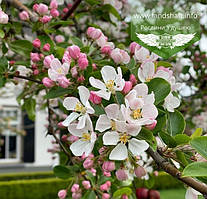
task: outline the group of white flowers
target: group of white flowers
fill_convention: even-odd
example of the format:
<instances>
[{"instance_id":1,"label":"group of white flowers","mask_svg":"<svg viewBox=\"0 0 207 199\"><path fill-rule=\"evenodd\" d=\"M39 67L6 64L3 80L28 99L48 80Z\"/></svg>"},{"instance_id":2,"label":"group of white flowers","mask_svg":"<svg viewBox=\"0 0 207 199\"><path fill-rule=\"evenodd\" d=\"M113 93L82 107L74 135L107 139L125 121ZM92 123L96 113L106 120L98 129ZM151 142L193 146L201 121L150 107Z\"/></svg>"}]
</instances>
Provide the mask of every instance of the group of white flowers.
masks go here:
<instances>
[{"instance_id":1,"label":"group of white flowers","mask_svg":"<svg viewBox=\"0 0 207 199\"><path fill-rule=\"evenodd\" d=\"M110 100L112 94L117 102L110 104L104 108L105 114L100 115L95 126L95 130L105 134L103 134L103 145L111 145L115 146L110 153L109 158L111 160L124 160L128 158L128 150L135 156L138 156L148 149L149 146L147 142L143 140L139 140L135 137L140 133L142 126L151 125L155 122L158 115L158 111L155 105L154 106L155 98L154 93L149 93L147 84L144 84L157 76L168 81L171 85L172 91L176 90L179 85L176 84L171 70L163 67L159 69L155 72L155 67L153 62L147 62L142 64L138 71L138 77L142 83L136 85L124 98L124 104L120 104L116 98L116 92L124 89L125 81L122 76L122 70L118 66L117 71L111 66L105 66L101 69L101 73L103 81L90 76L89 81L92 87L96 88L94 93L105 100ZM87 156L92 152L97 136L94 130L90 116L95 114L95 111L89 102L90 92L85 86L78 86L80 100L75 97L68 97L64 99L63 106L68 110L73 112L63 121L63 125L68 127L69 132L73 135L79 137L79 139L70 145L70 149L75 156L80 156L84 154ZM180 100L171 93L166 98L163 106L169 111L173 112L175 108L179 107Z\"/></svg>"}]
</instances>

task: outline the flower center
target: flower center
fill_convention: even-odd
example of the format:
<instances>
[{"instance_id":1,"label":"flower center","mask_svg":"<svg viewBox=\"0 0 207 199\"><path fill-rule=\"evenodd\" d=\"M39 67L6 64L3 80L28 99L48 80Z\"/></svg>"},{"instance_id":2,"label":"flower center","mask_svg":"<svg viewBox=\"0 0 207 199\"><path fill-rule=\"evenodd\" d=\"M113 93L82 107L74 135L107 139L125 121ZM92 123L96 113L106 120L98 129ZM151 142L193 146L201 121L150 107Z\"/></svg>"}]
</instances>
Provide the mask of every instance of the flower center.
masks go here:
<instances>
[{"instance_id":1,"label":"flower center","mask_svg":"<svg viewBox=\"0 0 207 199\"><path fill-rule=\"evenodd\" d=\"M128 141L130 137L131 136L129 136L125 133L122 135L121 135L119 139L121 143L122 142L124 144L126 144Z\"/></svg>"},{"instance_id":2,"label":"flower center","mask_svg":"<svg viewBox=\"0 0 207 199\"><path fill-rule=\"evenodd\" d=\"M142 116L141 109L137 109L133 111L131 115L134 119L140 119Z\"/></svg>"},{"instance_id":3,"label":"flower center","mask_svg":"<svg viewBox=\"0 0 207 199\"><path fill-rule=\"evenodd\" d=\"M147 77L146 80L146 82L151 82L149 81L153 79L153 77Z\"/></svg>"},{"instance_id":4,"label":"flower center","mask_svg":"<svg viewBox=\"0 0 207 199\"><path fill-rule=\"evenodd\" d=\"M78 102L75 107L75 111L80 112L83 114L84 114L86 113L86 109L82 104Z\"/></svg>"},{"instance_id":5,"label":"flower center","mask_svg":"<svg viewBox=\"0 0 207 199\"><path fill-rule=\"evenodd\" d=\"M112 92L114 94L115 93L114 84L114 80L108 80L106 84L105 82L105 84L108 90Z\"/></svg>"},{"instance_id":6,"label":"flower center","mask_svg":"<svg viewBox=\"0 0 207 199\"><path fill-rule=\"evenodd\" d=\"M63 72L62 68L58 68L57 71L57 73L62 74Z\"/></svg>"},{"instance_id":7,"label":"flower center","mask_svg":"<svg viewBox=\"0 0 207 199\"><path fill-rule=\"evenodd\" d=\"M114 132L116 129L116 125L115 121L111 120L111 128Z\"/></svg>"},{"instance_id":8,"label":"flower center","mask_svg":"<svg viewBox=\"0 0 207 199\"><path fill-rule=\"evenodd\" d=\"M85 141L90 141L91 137L89 133L83 133L82 136L82 140Z\"/></svg>"}]
</instances>

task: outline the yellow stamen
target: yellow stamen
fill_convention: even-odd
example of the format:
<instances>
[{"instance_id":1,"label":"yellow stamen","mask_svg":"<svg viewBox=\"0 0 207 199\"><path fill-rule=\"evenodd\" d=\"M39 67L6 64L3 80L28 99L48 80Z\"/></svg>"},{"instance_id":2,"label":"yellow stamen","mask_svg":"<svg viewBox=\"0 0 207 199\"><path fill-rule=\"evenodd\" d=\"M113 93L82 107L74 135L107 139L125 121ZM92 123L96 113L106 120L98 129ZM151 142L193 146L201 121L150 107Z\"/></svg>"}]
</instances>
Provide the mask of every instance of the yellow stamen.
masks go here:
<instances>
[{"instance_id":1,"label":"yellow stamen","mask_svg":"<svg viewBox=\"0 0 207 199\"><path fill-rule=\"evenodd\" d=\"M111 128L114 132L116 129L116 125L115 121L111 120Z\"/></svg>"},{"instance_id":2,"label":"yellow stamen","mask_svg":"<svg viewBox=\"0 0 207 199\"><path fill-rule=\"evenodd\" d=\"M91 137L89 133L83 133L82 138L83 141L90 141Z\"/></svg>"},{"instance_id":3,"label":"yellow stamen","mask_svg":"<svg viewBox=\"0 0 207 199\"><path fill-rule=\"evenodd\" d=\"M147 58L147 59L151 57L149 55L145 57Z\"/></svg>"},{"instance_id":4,"label":"yellow stamen","mask_svg":"<svg viewBox=\"0 0 207 199\"><path fill-rule=\"evenodd\" d=\"M131 116L135 119L138 119L142 117L141 109L137 109L133 111Z\"/></svg>"},{"instance_id":5,"label":"yellow stamen","mask_svg":"<svg viewBox=\"0 0 207 199\"><path fill-rule=\"evenodd\" d=\"M82 104L78 102L75 107L75 111L80 112L83 114L84 114L86 113L86 109Z\"/></svg>"},{"instance_id":6,"label":"yellow stamen","mask_svg":"<svg viewBox=\"0 0 207 199\"><path fill-rule=\"evenodd\" d=\"M62 74L63 72L62 68L58 68L57 71L57 73Z\"/></svg>"},{"instance_id":7,"label":"yellow stamen","mask_svg":"<svg viewBox=\"0 0 207 199\"><path fill-rule=\"evenodd\" d=\"M114 84L114 80L108 80L106 84L105 82L105 84L108 90L112 92L114 94L115 93Z\"/></svg>"},{"instance_id":8,"label":"yellow stamen","mask_svg":"<svg viewBox=\"0 0 207 199\"><path fill-rule=\"evenodd\" d=\"M146 77L146 82L150 82L150 80L154 79L152 77L148 77L147 79Z\"/></svg>"},{"instance_id":9,"label":"yellow stamen","mask_svg":"<svg viewBox=\"0 0 207 199\"><path fill-rule=\"evenodd\" d=\"M125 133L122 135L121 135L119 139L120 139L120 143L121 142L124 144L126 144L128 141L130 137L131 136L129 136Z\"/></svg>"}]
</instances>

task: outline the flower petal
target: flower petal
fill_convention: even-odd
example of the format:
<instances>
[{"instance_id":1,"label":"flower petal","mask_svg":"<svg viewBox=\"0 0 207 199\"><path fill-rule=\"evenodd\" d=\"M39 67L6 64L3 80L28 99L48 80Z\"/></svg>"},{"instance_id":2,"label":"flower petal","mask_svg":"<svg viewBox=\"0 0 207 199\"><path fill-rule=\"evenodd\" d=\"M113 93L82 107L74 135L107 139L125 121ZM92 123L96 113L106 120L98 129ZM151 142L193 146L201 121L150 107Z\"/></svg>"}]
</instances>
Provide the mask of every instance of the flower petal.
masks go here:
<instances>
[{"instance_id":1,"label":"flower petal","mask_svg":"<svg viewBox=\"0 0 207 199\"><path fill-rule=\"evenodd\" d=\"M98 79L93 78L95 77L90 77L89 80L90 84L94 87L102 90L106 90L106 87L104 83Z\"/></svg>"},{"instance_id":2,"label":"flower petal","mask_svg":"<svg viewBox=\"0 0 207 199\"><path fill-rule=\"evenodd\" d=\"M111 96L111 92L107 92L106 90L101 90L93 92L100 97L104 99L109 100Z\"/></svg>"},{"instance_id":3,"label":"flower petal","mask_svg":"<svg viewBox=\"0 0 207 199\"><path fill-rule=\"evenodd\" d=\"M86 114L78 118L79 122L78 121L77 129L83 129L84 128L86 124L86 120L87 118Z\"/></svg>"},{"instance_id":4,"label":"flower petal","mask_svg":"<svg viewBox=\"0 0 207 199\"><path fill-rule=\"evenodd\" d=\"M107 83L108 80L115 80L117 75L116 70L115 71L114 67L110 66L104 66L101 70L102 77L105 83Z\"/></svg>"},{"instance_id":5,"label":"flower petal","mask_svg":"<svg viewBox=\"0 0 207 199\"><path fill-rule=\"evenodd\" d=\"M52 60L50 64L50 68L56 71L57 70L60 68L61 68L61 62L56 58Z\"/></svg>"},{"instance_id":6,"label":"flower petal","mask_svg":"<svg viewBox=\"0 0 207 199\"><path fill-rule=\"evenodd\" d=\"M147 78L152 78L154 75L155 71L155 67L153 62L147 62L141 65L141 66L143 70L143 73L146 81Z\"/></svg>"},{"instance_id":7,"label":"flower petal","mask_svg":"<svg viewBox=\"0 0 207 199\"><path fill-rule=\"evenodd\" d=\"M109 159L112 160L125 160L128 156L128 152L127 148L123 143L119 143L111 152L109 156Z\"/></svg>"},{"instance_id":8,"label":"flower petal","mask_svg":"<svg viewBox=\"0 0 207 199\"><path fill-rule=\"evenodd\" d=\"M94 110L91 106L88 100L85 105L87 109L87 111L86 112L90 114L94 114L95 111Z\"/></svg>"},{"instance_id":9,"label":"flower petal","mask_svg":"<svg viewBox=\"0 0 207 199\"><path fill-rule=\"evenodd\" d=\"M70 66L69 64L65 62L64 64L63 62L62 68L63 70L65 75L67 75L69 70Z\"/></svg>"},{"instance_id":10,"label":"flower petal","mask_svg":"<svg viewBox=\"0 0 207 199\"><path fill-rule=\"evenodd\" d=\"M148 88L146 84L145 83L142 83L138 84L132 89L135 90L137 95L135 96L138 97L143 97L147 95L148 93Z\"/></svg>"},{"instance_id":11,"label":"flower petal","mask_svg":"<svg viewBox=\"0 0 207 199\"><path fill-rule=\"evenodd\" d=\"M108 118L111 119L118 119L118 117L120 113L119 109L119 105L117 104L112 104L108 105L106 108L105 106L105 111Z\"/></svg>"},{"instance_id":12,"label":"flower petal","mask_svg":"<svg viewBox=\"0 0 207 199\"><path fill-rule=\"evenodd\" d=\"M189 187L186 192L185 197L185 199L198 199L198 195L197 194L193 194L195 193L191 190L193 189Z\"/></svg>"},{"instance_id":13,"label":"flower petal","mask_svg":"<svg viewBox=\"0 0 207 199\"><path fill-rule=\"evenodd\" d=\"M137 136L141 130L141 126L136 124L127 124L126 129L127 129L127 133L133 136Z\"/></svg>"},{"instance_id":14,"label":"flower petal","mask_svg":"<svg viewBox=\"0 0 207 199\"><path fill-rule=\"evenodd\" d=\"M68 125L79 117L79 114L75 112L71 113L62 123L63 126L70 126Z\"/></svg>"},{"instance_id":15,"label":"flower petal","mask_svg":"<svg viewBox=\"0 0 207 199\"><path fill-rule=\"evenodd\" d=\"M79 140L78 140L70 145L70 149L75 156L82 156L85 151L86 154L90 154L91 152L91 146L90 148L88 147L92 145L91 144L90 142L81 140L80 138Z\"/></svg>"},{"instance_id":16,"label":"flower petal","mask_svg":"<svg viewBox=\"0 0 207 199\"><path fill-rule=\"evenodd\" d=\"M65 98L63 102L63 106L68 110L75 110L76 104L81 102L76 98L74 97L68 97L66 98Z\"/></svg>"},{"instance_id":17,"label":"flower petal","mask_svg":"<svg viewBox=\"0 0 207 199\"><path fill-rule=\"evenodd\" d=\"M71 134L75 136L82 137L82 134L86 131L88 130L82 129L77 129L77 123L73 123L68 126L68 130Z\"/></svg>"},{"instance_id":18,"label":"flower petal","mask_svg":"<svg viewBox=\"0 0 207 199\"><path fill-rule=\"evenodd\" d=\"M88 100L90 96L89 90L84 86L79 86L78 88L80 99L83 105L85 106L87 101L88 101Z\"/></svg>"},{"instance_id":19,"label":"flower petal","mask_svg":"<svg viewBox=\"0 0 207 199\"><path fill-rule=\"evenodd\" d=\"M110 131L106 132L103 136L103 144L106 145L116 145L119 141L119 134L117 132L113 131Z\"/></svg>"},{"instance_id":20,"label":"flower petal","mask_svg":"<svg viewBox=\"0 0 207 199\"><path fill-rule=\"evenodd\" d=\"M156 119L156 118L158 115L158 111L155 105L153 104L147 104L143 106L142 110L141 114L142 112L142 117L145 118L151 119L152 120Z\"/></svg>"},{"instance_id":21,"label":"flower petal","mask_svg":"<svg viewBox=\"0 0 207 199\"><path fill-rule=\"evenodd\" d=\"M104 114L102 115L100 115L96 123L96 128L94 128L100 132L103 132L108 129L111 128L111 120Z\"/></svg>"},{"instance_id":22,"label":"flower petal","mask_svg":"<svg viewBox=\"0 0 207 199\"><path fill-rule=\"evenodd\" d=\"M128 147L130 151L131 151L134 156L140 155L140 154L145 151L149 148L149 144L145 141L143 140L138 140L134 138L133 138L127 142L129 142L129 143Z\"/></svg>"}]
</instances>

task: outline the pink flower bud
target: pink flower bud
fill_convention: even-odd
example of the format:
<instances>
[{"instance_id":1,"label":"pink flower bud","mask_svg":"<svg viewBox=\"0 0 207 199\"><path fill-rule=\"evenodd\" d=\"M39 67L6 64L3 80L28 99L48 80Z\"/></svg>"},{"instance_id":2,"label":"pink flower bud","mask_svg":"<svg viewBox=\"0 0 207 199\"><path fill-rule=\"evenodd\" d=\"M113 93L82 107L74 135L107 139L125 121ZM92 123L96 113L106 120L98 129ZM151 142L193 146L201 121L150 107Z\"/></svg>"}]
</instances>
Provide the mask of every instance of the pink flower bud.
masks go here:
<instances>
[{"instance_id":1,"label":"pink flower bud","mask_svg":"<svg viewBox=\"0 0 207 199\"><path fill-rule=\"evenodd\" d=\"M103 175L107 177L111 177L111 173L107 171L104 171Z\"/></svg>"},{"instance_id":2,"label":"pink flower bud","mask_svg":"<svg viewBox=\"0 0 207 199\"><path fill-rule=\"evenodd\" d=\"M44 78L43 78L42 82L44 86L47 86L45 87L50 88L54 86L54 82L50 79L46 77Z\"/></svg>"},{"instance_id":3,"label":"pink flower bud","mask_svg":"<svg viewBox=\"0 0 207 199\"><path fill-rule=\"evenodd\" d=\"M50 45L51 44L47 43L43 46L43 51L48 51L46 52L50 51Z\"/></svg>"},{"instance_id":4,"label":"pink flower bud","mask_svg":"<svg viewBox=\"0 0 207 199\"><path fill-rule=\"evenodd\" d=\"M153 123L145 126L147 129L152 130L156 127L157 123L157 120L153 120Z\"/></svg>"},{"instance_id":5,"label":"pink flower bud","mask_svg":"<svg viewBox=\"0 0 207 199\"><path fill-rule=\"evenodd\" d=\"M60 190L58 193L58 195L59 199L65 199L65 198L67 194L67 190Z\"/></svg>"},{"instance_id":6,"label":"pink flower bud","mask_svg":"<svg viewBox=\"0 0 207 199\"><path fill-rule=\"evenodd\" d=\"M40 21L44 24L48 23L52 18L52 16L45 16L47 15L43 16L41 20Z\"/></svg>"},{"instance_id":7,"label":"pink flower bud","mask_svg":"<svg viewBox=\"0 0 207 199\"><path fill-rule=\"evenodd\" d=\"M34 39L32 43L34 47L39 48L40 48L41 44L41 42L37 37L35 40Z\"/></svg>"},{"instance_id":8,"label":"pink flower bud","mask_svg":"<svg viewBox=\"0 0 207 199\"><path fill-rule=\"evenodd\" d=\"M67 13L69 9L66 7L64 9L63 7L63 12L66 13Z\"/></svg>"},{"instance_id":9,"label":"pink flower bud","mask_svg":"<svg viewBox=\"0 0 207 199\"><path fill-rule=\"evenodd\" d=\"M71 68L71 73L73 78L77 77L78 74L77 67L75 66Z\"/></svg>"},{"instance_id":10,"label":"pink flower bud","mask_svg":"<svg viewBox=\"0 0 207 199\"><path fill-rule=\"evenodd\" d=\"M57 78L57 81L60 87L61 86L63 88L67 88L70 84L69 78L68 80L65 76L60 76L62 77Z\"/></svg>"},{"instance_id":11,"label":"pink flower bud","mask_svg":"<svg viewBox=\"0 0 207 199\"><path fill-rule=\"evenodd\" d=\"M90 189L91 187L90 181L83 181L82 184L83 185L85 189Z\"/></svg>"},{"instance_id":12,"label":"pink flower bud","mask_svg":"<svg viewBox=\"0 0 207 199\"><path fill-rule=\"evenodd\" d=\"M83 162L83 166L85 169L89 169L93 167L93 162L94 164L93 160L92 160L89 158L88 158Z\"/></svg>"},{"instance_id":13,"label":"pink flower bud","mask_svg":"<svg viewBox=\"0 0 207 199\"><path fill-rule=\"evenodd\" d=\"M60 35L58 35L55 37L55 41L58 43L64 42L65 40L64 36Z\"/></svg>"},{"instance_id":14,"label":"pink flower bud","mask_svg":"<svg viewBox=\"0 0 207 199\"><path fill-rule=\"evenodd\" d=\"M111 171L115 170L115 163L111 161L105 161L102 166L102 169L105 171L111 172Z\"/></svg>"},{"instance_id":15,"label":"pink flower bud","mask_svg":"<svg viewBox=\"0 0 207 199\"><path fill-rule=\"evenodd\" d=\"M110 46L103 46L101 49L101 53L104 54L110 55L110 54L112 50Z\"/></svg>"},{"instance_id":16,"label":"pink flower bud","mask_svg":"<svg viewBox=\"0 0 207 199\"><path fill-rule=\"evenodd\" d=\"M155 171L153 172L156 177L160 174L159 173L158 171Z\"/></svg>"},{"instance_id":17,"label":"pink flower bud","mask_svg":"<svg viewBox=\"0 0 207 199\"><path fill-rule=\"evenodd\" d=\"M39 74L39 70L37 69L36 68L33 72L34 75L38 75Z\"/></svg>"},{"instance_id":18,"label":"pink flower bud","mask_svg":"<svg viewBox=\"0 0 207 199\"><path fill-rule=\"evenodd\" d=\"M111 187L111 181L106 181L105 185L106 183L108 187Z\"/></svg>"},{"instance_id":19,"label":"pink flower bud","mask_svg":"<svg viewBox=\"0 0 207 199\"><path fill-rule=\"evenodd\" d=\"M94 177L95 175L96 177L96 169L92 168L90 169L92 170L90 170Z\"/></svg>"},{"instance_id":20,"label":"pink flower bud","mask_svg":"<svg viewBox=\"0 0 207 199\"><path fill-rule=\"evenodd\" d=\"M128 199L128 196L125 194L123 194L122 197L122 199Z\"/></svg>"},{"instance_id":21,"label":"pink flower bud","mask_svg":"<svg viewBox=\"0 0 207 199\"><path fill-rule=\"evenodd\" d=\"M132 82L130 81L125 81L125 85L122 91L125 95L126 94L132 89Z\"/></svg>"},{"instance_id":22,"label":"pink flower bud","mask_svg":"<svg viewBox=\"0 0 207 199\"><path fill-rule=\"evenodd\" d=\"M34 62L36 62L40 61L40 58L38 53L32 53L31 51L30 55L30 59Z\"/></svg>"},{"instance_id":23,"label":"pink flower bud","mask_svg":"<svg viewBox=\"0 0 207 199\"><path fill-rule=\"evenodd\" d=\"M71 188L71 192L73 192L74 193L79 191L79 184L73 184L73 186Z\"/></svg>"},{"instance_id":24,"label":"pink flower bud","mask_svg":"<svg viewBox=\"0 0 207 199\"><path fill-rule=\"evenodd\" d=\"M56 0L51 0L50 4L49 8L50 6L50 9L57 9L58 8L58 4Z\"/></svg>"},{"instance_id":25,"label":"pink flower bud","mask_svg":"<svg viewBox=\"0 0 207 199\"><path fill-rule=\"evenodd\" d=\"M34 4L33 7L33 11L37 12L37 10L39 6L38 4Z\"/></svg>"},{"instance_id":26,"label":"pink flower bud","mask_svg":"<svg viewBox=\"0 0 207 199\"><path fill-rule=\"evenodd\" d=\"M68 3L67 6L69 9L74 5L72 3Z\"/></svg>"},{"instance_id":27,"label":"pink flower bud","mask_svg":"<svg viewBox=\"0 0 207 199\"><path fill-rule=\"evenodd\" d=\"M102 102L102 98L97 95L96 95L94 91L91 91L90 94L89 100L94 104L100 104Z\"/></svg>"},{"instance_id":28,"label":"pink flower bud","mask_svg":"<svg viewBox=\"0 0 207 199\"><path fill-rule=\"evenodd\" d=\"M110 194L106 193L103 193L102 198L103 199L110 199L111 195L110 197Z\"/></svg>"},{"instance_id":29,"label":"pink flower bud","mask_svg":"<svg viewBox=\"0 0 207 199\"><path fill-rule=\"evenodd\" d=\"M65 128L65 126L63 126L62 122L59 122L58 125L59 128Z\"/></svg>"},{"instance_id":30,"label":"pink flower bud","mask_svg":"<svg viewBox=\"0 0 207 199\"><path fill-rule=\"evenodd\" d=\"M59 11L57 9L54 9L50 10L50 13L53 18L55 18L59 16Z\"/></svg>"},{"instance_id":31,"label":"pink flower bud","mask_svg":"<svg viewBox=\"0 0 207 199\"><path fill-rule=\"evenodd\" d=\"M95 63L93 63L92 66L93 70L97 70L97 67Z\"/></svg>"},{"instance_id":32,"label":"pink flower bud","mask_svg":"<svg viewBox=\"0 0 207 199\"><path fill-rule=\"evenodd\" d=\"M72 135L70 135L68 139L69 141L73 143L74 142L78 140L79 138L79 137Z\"/></svg>"},{"instance_id":33,"label":"pink flower bud","mask_svg":"<svg viewBox=\"0 0 207 199\"><path fill-rule=\"evenodd\" d=\"M108 191L109 188L107 184L103 184L100 186L100 190L103 191Z\"/></svg>"},{"instance_id":34,"label":"pink flower bud","mask_svg":"<svg viewBox=\"0 0 207 199\"><path fill-rule=\"evenodd\" d=\"M137 177L140 178L146 175L146 171L145 170L142 166L138 166L138 167L134 169L134 172Z\"/></svg>"},{"instance_id":35,"label":"pink flower bud","mask_svg":"<svg viewBox=\"0 0 207 199\"><path fill-rule=\"evenodd\" d=\"M44 58L44 54L40 53L39 55L42 60Z\"/></svg>"},{"instance_id":36,"label":"pink flower bud","mask_svg":"<svg viewBox=\"0 0 207 199\"><path fill-rule=\"evenodd\" d=\"M29 20L29 14L25 11L23 11L19 13L19 16L21 20L25 21Z\"/></svg>"},{"instance_id":37,"label":"pink flower bud","mask_svg":"<svg viewBox=\"0 0 207 199\"><path fill-rule=\"evenodd\" d=\"M87 34L89 38L91 38L95 40L101 37L102 33L103 34L101 30L99 29L97 29L93 27L89 27L87 30Z\"/></svg>"},{"instance_id":38,"label":"pink flower bud","mask_svg":"<svg viewBox=\"0 0 207 199\"><path fill-rule=\"evenodd\" d=\"M33 70L38 68L37 64L32 64L32 68Z\"/></svg>"},{"instance_id":39,"label":"pink flower bud","mask_svg":"<svg viewBox=\"0 0 207 199\"><path fill-rule=\"evenodd\" d=\"M151 199L160 199L160 193L158 191L154 190L149 190L148 193L148 198Z\"/></svg>"},{"instance_id":40,"label":"pink flower bud","mask_svg":"<svg viewBox=\"0 0 207 199\"><path fill-rule=\"evenodd\" d=\"M136 194L137 198L146 199L148 199L148 189L144 188L137 188L136 190Z\"/></svg>"},{"instance_id":41,"label":"pink flower bud","mask_svg":"<svg viewBox=\"0 0 207 199\"><path fill-rule=\"evenodd\" d=\"M9 19L7 14L5 13L1 10L0 11L0 24L7 24Z\"/></svg>"},{"instance_id":42,"label":"pink flower bud","mask_svg":"<svg viewBox=\"0 0 207 199\"><path fill-rule=\"evenodd\" d=\"M135 85L137 82L135 75L131 74L130 77L130 82L133 84L131 85Z\"/></svg>"},{"instance_id":43,"label":"pink flower bud","mask_svg":"<svg viewBox=\"0 0 207 199\"><path fill-rule=\"evenodd\" d=\"M78 65L81 70L85 70L87 67L88 66L88 62L87 58L81 58L81 56L78 60Z\"/></svg>"},{"instance_id":44,"label":"pink flower bud","mask_svg":"<svg viewBox=\"0 0 207 199\"><path fill-rule=\"evenodd\" d=\"M48 6L44 4L40 3L38 7L37 6L37 11L40 15L44 15L48 13Z\"/></svg>"},{"instance_id":45,"label":"pink flower bud","mask_svg":"<svg viewBox=\"0 0 207 199\"><path fill-rule=\"evenodd\" d=\"M72 59L77 59L79 57L80 53L80 48L78 46L74 45L71 46L67 48L67 49L69 53L70 57L74 58Z\"/></svg>"},{"instance_id":46,"label":"pink flower bud","mask_svg":"<svg viewBox=\"0 0 207 199\"><path fill-rule=\"evenodd\" d=\"M81 193L73 193L72 196L73 199L80 199L82 197Z\"/></svg>"},{"instance_id":47,"label":"pink flower bud","mask_svg":"<svg viewBox=\"0 0 207 199\"><path fill-rule=\"evenodd\" d=\"M104 145L103 147L102 147L99 149L99 153L102 154L105 152L106 148Z\"/></svg>"},{"instance_id":48,"label":"pink flower bud","mask_svg":"<svg viewBox=\"0 0 207 199\"><path fill-rule=\"evenodd\" d=\"M135 42L132 42L129 47L130 49L131 54L134 54L135 50L135 47L138 51L140 47L141 49L141 46Z\"/></svg>"},{"instance_id":49,"label":"pink flower bud","mask_svg":"<svg viewBox=\"0 0 207 199\"><path fill-rule=\"evenodd\" d=\"M11 65L14 65L16 63L14 62L16 61L13 60L9 61L10 66Z\"/></svg>"},{"instance_id":50,"label":"pink flower bud","mask_svg":"<svg viewBox=\"0 0 207 199\"><path fill-rule=\"evenodd\" d=\"M120 169L115 172L117 173L115 173L118 180L123 181L128 179L128 177L126 173L123 169Z\"/></svg>"},{"instance_id":51,"label":"pink flower bud","mask_svg":"<svg viewBox=\"0 0 207 199\"><path fill-rule=\"evenodd\" d=\"M67 135L62 135L61 139L63 142L67 142L68 140L67 141L68 137Z\"/></svg>"},{"instance_id":52,"label":"pink flower bud","mask_svg":"<svg viewBox=\"0 0 207 199\"><path fill-rule=\"evenodd\" d=\"M82 74L81 76L77 78L77 82L81 83L85 81L85 78Z\"/></svg>"},{"instance_id":53,"label":"pink flower bud","mask_svg":"<svg viewBox=\"0 0 207 199\"><path fill-rule=\"evenodd\" d=\"M53 54L46 56L44 59L43 63L46 68L50 68L50 64L53 59L55 58Z\"/></svg>"}]
</instances>

